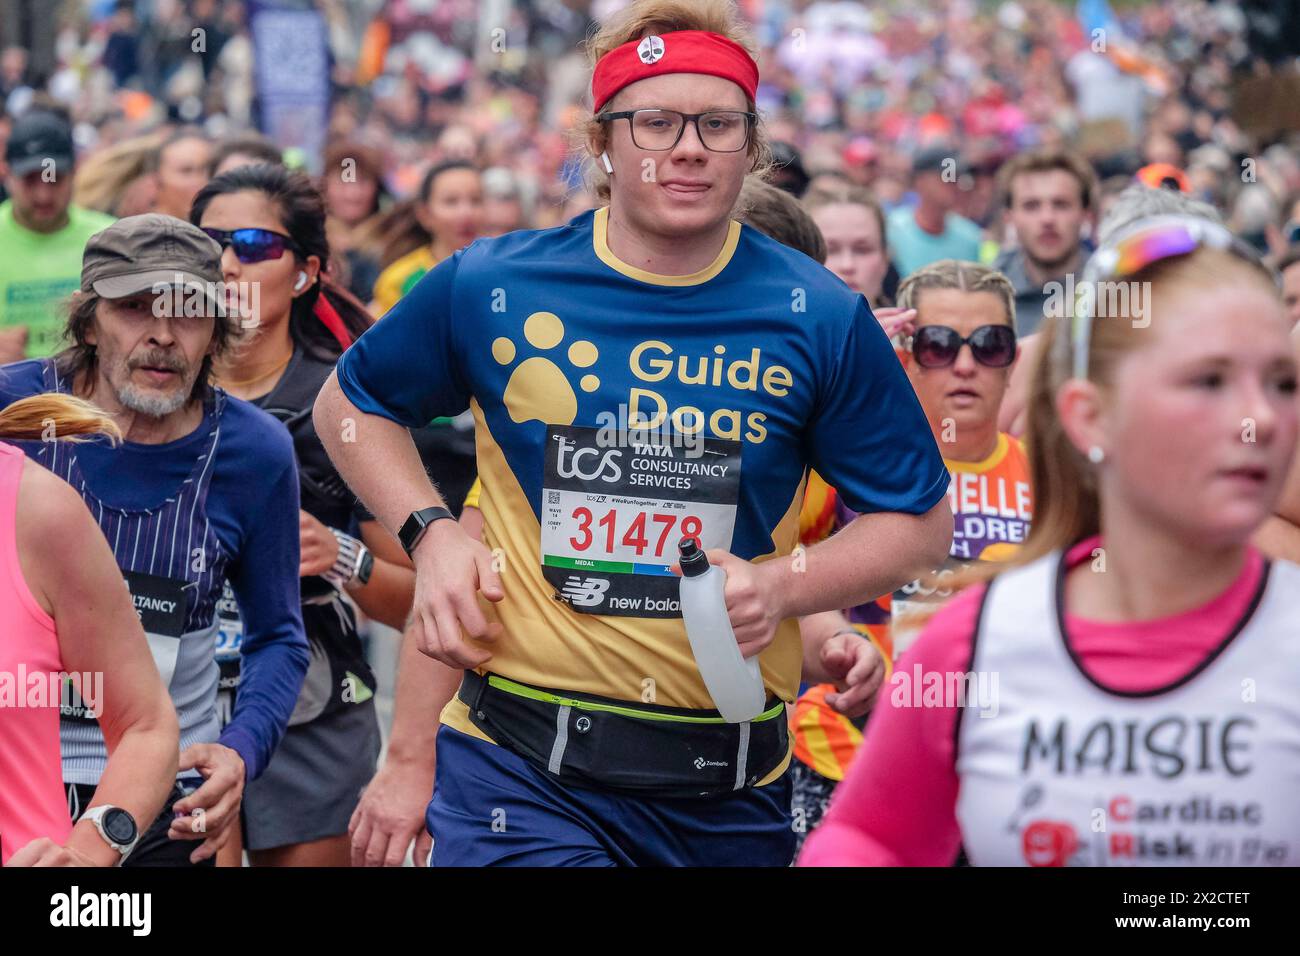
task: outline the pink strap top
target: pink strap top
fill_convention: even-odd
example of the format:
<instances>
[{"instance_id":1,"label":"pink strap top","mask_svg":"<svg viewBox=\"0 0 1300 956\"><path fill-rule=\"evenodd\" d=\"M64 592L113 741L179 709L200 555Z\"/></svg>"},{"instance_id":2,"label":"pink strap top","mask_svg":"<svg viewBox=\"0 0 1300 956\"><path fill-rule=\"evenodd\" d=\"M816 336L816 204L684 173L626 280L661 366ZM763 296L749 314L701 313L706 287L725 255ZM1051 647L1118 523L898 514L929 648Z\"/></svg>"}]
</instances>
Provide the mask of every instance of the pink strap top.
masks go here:
<instances>
[{"instance_id":1,"label":"pink strap top","mask_svg":"<svg viewBox=\"0 0 1300 956\"><path fill-rule=\"evenodd\" d=\"M21 573L16 542L17 493L26 457L18 448L0 441L0 782L0 865L35 838L46 837L64 844L72 827L62 781L59 726L62 661L53 619L39 606Z\"/></svg>"}]
</instances>

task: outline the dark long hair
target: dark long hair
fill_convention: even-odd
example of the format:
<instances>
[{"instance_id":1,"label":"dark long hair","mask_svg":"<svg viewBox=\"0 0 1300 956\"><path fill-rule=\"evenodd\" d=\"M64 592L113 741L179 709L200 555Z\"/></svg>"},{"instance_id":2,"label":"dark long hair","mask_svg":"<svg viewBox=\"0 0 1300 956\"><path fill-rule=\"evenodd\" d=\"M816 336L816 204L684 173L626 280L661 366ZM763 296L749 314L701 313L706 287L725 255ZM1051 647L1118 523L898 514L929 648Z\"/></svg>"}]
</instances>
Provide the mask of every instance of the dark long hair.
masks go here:
<instances>
[{"instance_id":1,"label":"dark long hair","mask_svg":"<svg viewBox=\"0 0 1300 956\"><path fill-rule=\"evenodd\" d=\"M449 171L460 170L480 171L474 163L463 160L447 160L434 165L424 174L417 194L397 202L371 218L356 234L355 241L358 246L373 249L381 269L419 248L432 244L436 238L420 220L420 210L428 205L438 178Z\"/></svg>"},{"instance_id":2,"label":"dark long hair","mask_svg":"<svg viewBox=\"0 0 1300 956\"><path fill-rule=\"evenodd\" d=\"M295 345L322 361L333 361L374 322L360 300L332 280L329 271L329 247L326 235L326 219L324 197L306 174L277 165L257 164L232 169L210 181L196 196L190 214L191 223L198 225L212 200L219 196L248 191L263 193L276 206L284 232L294 240L302 257L317 256L320 262L320 280L292 302L288 328Z\"/></svg>"},{"instance_id":3,"label":"dark long hair","mask_svg":"<svg viewBox=\"0 0 1300 956\"><path fill-rule=\"evenodd\" d=\"M67 304L68 316L63 337L69 344L53 357L60 377L67 380L70 388L74 388L77 377L82 377L84 390L89 394L98 362L96 346L88 343L87 336L93 329L100 296L92 290L79 293ZM238 333L234 313L224 315L218 314L215 319L212 342L216 344L211 354L204 355L190 395L190 401L203 401L209 392L214 360L227 352L234 345Z\"/></svg>"}]
</instances>

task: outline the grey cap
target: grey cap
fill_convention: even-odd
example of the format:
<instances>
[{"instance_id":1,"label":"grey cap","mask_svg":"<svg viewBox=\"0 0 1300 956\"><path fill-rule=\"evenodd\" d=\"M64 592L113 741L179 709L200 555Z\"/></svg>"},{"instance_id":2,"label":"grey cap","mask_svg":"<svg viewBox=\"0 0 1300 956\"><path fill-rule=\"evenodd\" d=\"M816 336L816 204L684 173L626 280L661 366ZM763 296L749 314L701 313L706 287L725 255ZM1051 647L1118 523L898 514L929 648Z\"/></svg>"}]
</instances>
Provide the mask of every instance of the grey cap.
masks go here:
<instances>
[{"instance_id":1,"label":"grey cap","mask_svg":"<svg viewBox=\"0 0 1300 956\"><path fill-rule=\"evenodd\" d=\"M53 163L56 171L66 173L71 171L74 165L75 153L71 128L67 122L55 114L41 110L30 110L14 123L5 151L5 160L12 175L21 177L35 170L43 168L48 161Z\"/></svg>"},{"instance_id":2,"label":"grey cap","mask_svg":"<svg viewBox=\"0 0 1300 956\"><path fill-rule=\"evenodd\" d=\"M932 145L922 149L914 155L912 162L912 170L913 174L925 172L942 172L949 168L949 162L956 173L959 158L957 150L949 145Z\"/></svg>"},{"instance_id":3,"label":"grey cap","mask_svg":"<svg viewBox=\"0 0 1300 956\"><path fill-rule=\"evenodd\" d=\"M201 285L208 290L220 316L224 314L224 300L218 301L214 286L222 281L222 246L191 223L163 214L151 213L123 218L91 237L84 248L80 290L111 299L121 298L164 287Z\"/></svg>"}]
</instances>

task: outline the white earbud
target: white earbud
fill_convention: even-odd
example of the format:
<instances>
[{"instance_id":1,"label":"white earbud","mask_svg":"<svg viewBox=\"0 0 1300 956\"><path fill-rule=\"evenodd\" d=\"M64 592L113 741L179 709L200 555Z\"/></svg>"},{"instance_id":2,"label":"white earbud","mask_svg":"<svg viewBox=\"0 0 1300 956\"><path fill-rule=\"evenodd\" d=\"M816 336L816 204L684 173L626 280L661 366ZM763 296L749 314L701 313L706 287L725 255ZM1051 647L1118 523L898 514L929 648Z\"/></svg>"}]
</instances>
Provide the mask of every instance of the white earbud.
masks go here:
<instances>
[{"instance_id":1,"label":"white earbud","mask_svg":"<svg viewBox=\"0 0 1300 956\"><path fill-rule=\"evenodd\" d=\"M612 175L614 171L611 161L606 150L606 152L602 152L602 158L605 169L607 173Z\"/></svg>"},{"instance_id":2,"label":"white earbud","mask_svg":"<svg viewBox=\"0 0 1300 956\"><path fill-rule=\"evenodd\" d=\"M306 286L308 281L308 277L304 270L300 272L294 286L294 291L302 291Z\"/></svg>"}]
</instances>

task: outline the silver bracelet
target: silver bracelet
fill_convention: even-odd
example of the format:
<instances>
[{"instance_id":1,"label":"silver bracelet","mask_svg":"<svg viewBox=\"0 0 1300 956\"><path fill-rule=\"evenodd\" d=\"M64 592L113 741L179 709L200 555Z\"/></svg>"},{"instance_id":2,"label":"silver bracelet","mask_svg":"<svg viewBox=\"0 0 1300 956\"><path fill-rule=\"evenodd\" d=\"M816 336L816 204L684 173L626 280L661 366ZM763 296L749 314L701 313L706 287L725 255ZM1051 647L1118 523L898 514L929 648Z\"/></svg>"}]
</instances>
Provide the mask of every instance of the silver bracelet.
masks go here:
<instances>
[{"instance_id":1,"label":"silver bracelet","mask_svg":"<svg viewBox=\"0 0 1300 956\"><path fill-rule=\"evenodd\" d=\"M336 588L342 590L345 586L357 578L365 546L357 539L332 527L328 528L338 542L338 556L333 566L320 575Z\"/></svg>"}]
</instances>

